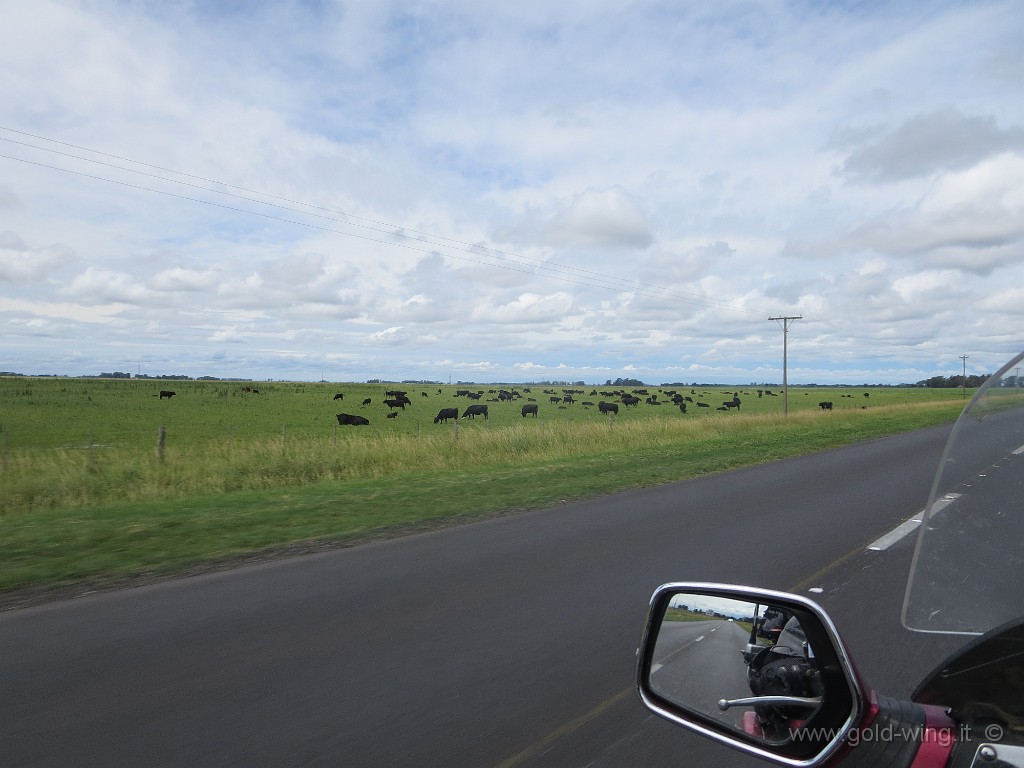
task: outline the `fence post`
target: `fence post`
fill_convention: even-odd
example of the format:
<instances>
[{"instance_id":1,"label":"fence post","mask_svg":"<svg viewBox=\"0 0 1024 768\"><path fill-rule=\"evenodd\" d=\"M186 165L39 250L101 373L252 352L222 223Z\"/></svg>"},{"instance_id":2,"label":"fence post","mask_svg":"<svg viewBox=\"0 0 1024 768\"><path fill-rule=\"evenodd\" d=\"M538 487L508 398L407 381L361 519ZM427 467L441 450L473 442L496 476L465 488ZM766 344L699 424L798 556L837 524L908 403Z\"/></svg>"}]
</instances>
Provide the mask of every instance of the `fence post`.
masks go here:
<instances>
[{"instance_id":1,"label":"fence post","mask_svg":"<svg viewBox=\"0 0 1024 768\"><path fill-rule=\"evenodd\" d=\"M158 430L157 447L157 458L160 463L164 463L166 432L165 426L161 425Z\"/></svg>"},{"instance_id":2,"label":"fence post","mask_svg":"<svg viewBox=\"0 0 1024 768\"><path fill-rule=\"evenodd\" d=\"M457 419L453 421L453 439L456 440L458 439L458 433L459 427Z\"/></svg>"}]
</instances>

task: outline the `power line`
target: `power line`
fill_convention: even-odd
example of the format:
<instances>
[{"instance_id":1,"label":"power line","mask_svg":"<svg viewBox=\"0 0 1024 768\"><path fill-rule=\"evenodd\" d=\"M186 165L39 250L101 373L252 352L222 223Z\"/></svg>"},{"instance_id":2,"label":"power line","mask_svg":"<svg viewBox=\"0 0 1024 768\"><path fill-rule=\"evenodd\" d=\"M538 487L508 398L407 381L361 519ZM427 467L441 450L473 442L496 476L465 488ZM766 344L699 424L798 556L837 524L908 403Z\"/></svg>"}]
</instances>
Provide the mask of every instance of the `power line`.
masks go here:
<instances>
[{"instance_id":1,"label":"power line","mask_svg":"<svg viewBox=\"0 0 1024 768\"><path fill-rule=\"evenodd\" d=\"M634 280L626 281L619 277L577 267L548 262L531 257L359 216L206 178L48 138L6 127L0 126L2 130L184 177L325 212L331 216L300 210L278 204L155 174L4 137L0 140L26 147L104 166L110 168L241 200L365 229L395 238L419 240L410 233L442 242L427 242L434 246L470 253L479 258L468 259L446 252L449 257L528 274L532 272L501 264L481 261L479 257L487 257L531 269L544 276L583 286L607 289L702 306L710 305L750 314L763 314L758 310L739 306L735 300L725 300ZM424 252L434 252L428 249L360 235L353 233L213 202L25 159L1 154L4 158L119 185L288 223Z\"/></svg>"}]
</instances>

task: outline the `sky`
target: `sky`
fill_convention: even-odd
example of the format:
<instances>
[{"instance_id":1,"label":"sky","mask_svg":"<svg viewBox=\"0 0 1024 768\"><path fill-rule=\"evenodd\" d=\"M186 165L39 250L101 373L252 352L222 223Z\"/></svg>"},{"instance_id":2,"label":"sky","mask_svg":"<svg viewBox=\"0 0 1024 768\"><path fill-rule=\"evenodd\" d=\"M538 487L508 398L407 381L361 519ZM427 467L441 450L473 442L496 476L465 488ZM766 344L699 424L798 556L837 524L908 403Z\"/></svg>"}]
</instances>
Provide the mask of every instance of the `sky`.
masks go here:
<instances>
[{"instance_id":1,"label":"sky","mask_svg":"<svg viewBox=\"0 0 1024 768\"><path fill-rule=\"evenodd\" d=\"M1024 347L1024 7L1018 0L939 2L524 0L513 4L466 0L211 1L0 0L0 370L36 375L161 374L303 381L604 382L626 377L649 383L779 383L785 361L790 384L898 384L940 375L991 373Z\"/></svg>"}]
</instances>

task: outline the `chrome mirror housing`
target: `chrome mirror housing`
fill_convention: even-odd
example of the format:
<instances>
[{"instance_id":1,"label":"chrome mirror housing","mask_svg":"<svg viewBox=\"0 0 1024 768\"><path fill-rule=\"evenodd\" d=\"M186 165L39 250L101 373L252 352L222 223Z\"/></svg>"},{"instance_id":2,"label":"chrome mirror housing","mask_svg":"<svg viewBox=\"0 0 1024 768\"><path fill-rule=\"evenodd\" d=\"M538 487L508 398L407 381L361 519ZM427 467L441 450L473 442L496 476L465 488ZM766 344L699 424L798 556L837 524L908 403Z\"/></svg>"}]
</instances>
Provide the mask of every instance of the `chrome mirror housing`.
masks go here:
<instances>
[{"instance_id":1,"label":"chrome mirror housing","mask_svg":"<svg viewBox=\"0 0 1024 768\"><path fill-rule=\"evenodd\" d=\"M660 586L652 596L648 620L638 653L637 684L641 700L653 712L675 723L743 751L785 765L813 767L822 764L842 746L849 731L861 721L864 697L851 663L831 621L820 607L802 596L746 587L700 583L673 583Z\"/></svg>"}]
</instances>

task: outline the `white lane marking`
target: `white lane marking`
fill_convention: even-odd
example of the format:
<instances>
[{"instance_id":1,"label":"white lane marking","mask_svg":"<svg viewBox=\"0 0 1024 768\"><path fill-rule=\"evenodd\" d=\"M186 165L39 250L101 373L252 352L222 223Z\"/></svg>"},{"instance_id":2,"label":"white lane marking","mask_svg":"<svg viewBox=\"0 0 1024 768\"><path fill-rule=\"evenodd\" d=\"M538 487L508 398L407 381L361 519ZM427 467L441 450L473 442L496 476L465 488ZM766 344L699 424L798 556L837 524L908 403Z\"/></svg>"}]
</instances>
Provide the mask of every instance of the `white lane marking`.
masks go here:
<instances>
[{"instance_id":1,"label":"white lane marking","mask_svg":"<svg viewBox=\"0 0 1024 768\"><path fill-rule=\"evenodd\" d=\"M917 514L878 539L868 546L866 550L875 551L881 551L887 549L917 529L923 518L924 510ZM934 504L933 512L939 511L959 497L959 494L948 494Z\"/></svg>"},{"instance_id":2,"label":"white lane marking","mask_svg":"<svg viewBox=\"0 0 1024 768\"><path fill-rule=\"evenodd\" d=\"M813 587L808 589L808 591L812 593L820 594L824 592L824 589L820 587Z\"/></svg>"},{"instance_id":3,"label":"white lane marking","mask_svg":"<svg viewBox=\"0 0 1024 768\"><path fill-rule=\"evenodd\" d=\"M1024 454L1024 445L1022 445L1022 446L1012 452L1013 455L1019 455Z\"/></svg>"},{"instance_id":4,"label":"white lane marking","mask_svg":"<svg viewBox=\"0 0 1024 768\"><path fill-rule=\"evenodd\" d=\"M705 637L704 635L700 636L701 637L696 638L694 642L698 642L702 641Z\"/></svg>"}]
</instances>

